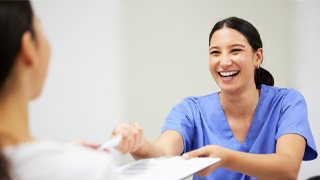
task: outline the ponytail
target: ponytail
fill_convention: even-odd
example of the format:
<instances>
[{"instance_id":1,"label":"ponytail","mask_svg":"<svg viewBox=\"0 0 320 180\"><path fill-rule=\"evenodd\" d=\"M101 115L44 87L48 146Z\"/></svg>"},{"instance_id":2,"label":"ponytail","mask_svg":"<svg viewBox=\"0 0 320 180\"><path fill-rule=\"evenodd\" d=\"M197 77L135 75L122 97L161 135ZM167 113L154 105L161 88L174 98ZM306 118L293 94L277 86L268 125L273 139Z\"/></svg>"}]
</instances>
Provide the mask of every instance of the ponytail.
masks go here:
<instances>
[{"instance_id":1,"label":"ponytail","mask_svg":"<svg viewBox=\"0 0 320 180\"><path fill-rule=\"evenodd\" d=\"M257 89L261 89L261 85L264 84L270 86L274 86L274 79L271 73L265 69L260 67L261 68L255 69L255 76L254 74L255 84Z\"/></svg>"}]
</instances>

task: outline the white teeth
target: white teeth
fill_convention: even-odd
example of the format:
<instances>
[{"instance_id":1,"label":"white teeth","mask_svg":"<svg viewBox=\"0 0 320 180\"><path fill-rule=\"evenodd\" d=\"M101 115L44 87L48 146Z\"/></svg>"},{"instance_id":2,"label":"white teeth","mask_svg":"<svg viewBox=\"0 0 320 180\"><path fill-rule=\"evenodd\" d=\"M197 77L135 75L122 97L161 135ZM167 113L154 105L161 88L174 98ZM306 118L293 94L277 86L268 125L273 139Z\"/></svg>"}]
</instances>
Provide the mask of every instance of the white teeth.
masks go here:
<instances>
[{"instance_id":1,"label":"white teeth","mask_svg":"<svg viewBox=\"0 0 320 180\"><path fill-rule=\"evenodd\" d=\"M227 72L220 72L219 74L222 76L227 77L232 76L238 73L240 71L231 71Z\"/></svg>"}]
</instances>

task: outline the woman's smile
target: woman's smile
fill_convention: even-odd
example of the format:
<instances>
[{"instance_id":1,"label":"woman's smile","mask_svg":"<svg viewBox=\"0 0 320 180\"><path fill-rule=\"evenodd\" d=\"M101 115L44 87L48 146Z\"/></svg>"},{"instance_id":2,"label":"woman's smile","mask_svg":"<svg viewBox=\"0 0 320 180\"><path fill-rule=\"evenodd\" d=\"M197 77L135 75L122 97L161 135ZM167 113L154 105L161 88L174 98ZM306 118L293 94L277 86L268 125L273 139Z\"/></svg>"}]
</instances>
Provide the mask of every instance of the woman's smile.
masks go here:
<instances>
[{"instance_id":1,"label":"woman's smile","mask_svg":"<svg viewBox=\"0 0 320 180\"><path fill-rule=\"evenodd\" d=\"M237 70L232 70L234 71L222 71L218 72L219 76L221 77L223 81L229 81L233 80L235 76L236 76L241 72Z\"/></svg>"}]
</instances>

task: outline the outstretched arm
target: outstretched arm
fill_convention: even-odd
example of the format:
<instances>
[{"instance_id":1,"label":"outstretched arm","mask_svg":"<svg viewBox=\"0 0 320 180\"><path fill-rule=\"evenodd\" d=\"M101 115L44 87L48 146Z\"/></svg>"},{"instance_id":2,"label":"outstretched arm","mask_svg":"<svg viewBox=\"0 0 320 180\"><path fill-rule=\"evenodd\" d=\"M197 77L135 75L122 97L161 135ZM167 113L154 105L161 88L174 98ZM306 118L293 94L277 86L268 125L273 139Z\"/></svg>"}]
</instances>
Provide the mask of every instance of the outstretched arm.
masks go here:
<instances>
[{"instance_id":1,"label":"outstretched arm","mask_svg":"<svg viewBox=\"0 0 320 180\"><path fill-rule=\"evenodd\" d=\"M219 167L223 167L255 177L259 179L288 179L296 179L298 174L301 162L303 157L306 144L305 140L302 136L295 134L286 134L279 138L276 147L276 153L272 154L253 154L235 151L223 148L218 146L212 145L206 146L202 148L195 150L185 154L186 158L199 157L220 157L221 161L200 172L199 175L203 176L207 175L214 170Z\"/></svg>"},{"instance_id":2,"label":"outstretched arm","mask_svg":"<svg viewBox=\"0 0 320 180\"><path fill-rule=\"evenodd\" d=\"M122 139L120 145L116 147L116 148L123 153L130 153L135 159L139 159L156 157L165 156L180 155L183 151L183 144L181 135L175 131L170 130L163 132L157 140L153 143L146 139L143 135L143 129L137 124L132 125L121 123L113 130L113 135L121 135Z\"/></svg>"}]
</instances>

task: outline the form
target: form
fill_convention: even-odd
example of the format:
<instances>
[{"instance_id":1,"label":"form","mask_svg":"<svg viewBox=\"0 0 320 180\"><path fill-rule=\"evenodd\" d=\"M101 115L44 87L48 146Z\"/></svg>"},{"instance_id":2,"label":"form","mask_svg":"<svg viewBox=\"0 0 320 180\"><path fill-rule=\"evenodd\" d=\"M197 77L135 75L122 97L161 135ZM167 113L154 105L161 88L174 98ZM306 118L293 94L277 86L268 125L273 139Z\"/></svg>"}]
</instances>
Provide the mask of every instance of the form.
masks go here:
<instances>
[{"instance_id":1,"label":"form","mask_svg":"<svg viewBox=\"0 0 320 180\"><path fill-rule=\"evenodd\" d=\"M116 170L119 172L121 178L128 180L176 180L184 179L213 164L221 160L218 158L192 158L187 160L179 156L168 156L170 157L165 157L146 159L136 161L132 163L121 166Z\"/></svg>"}]
</instances>

